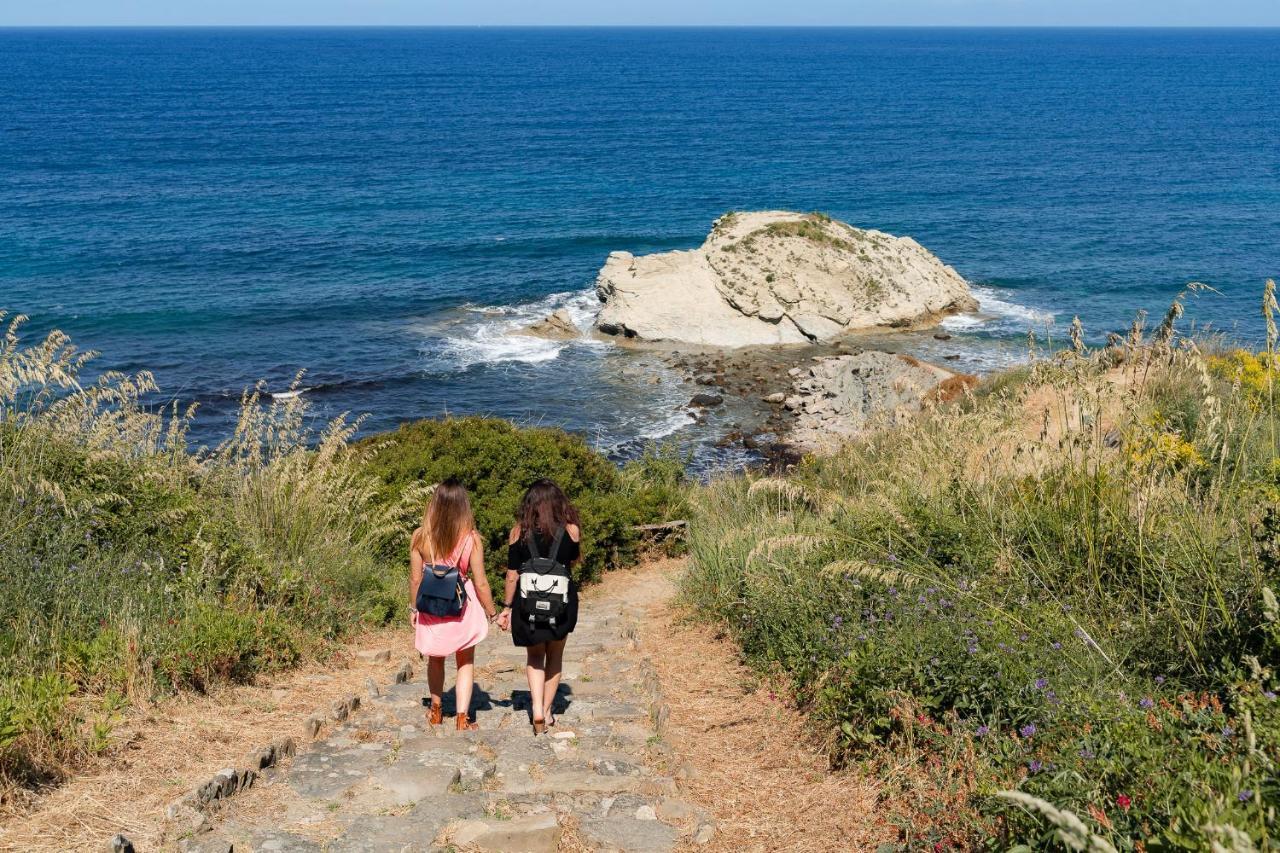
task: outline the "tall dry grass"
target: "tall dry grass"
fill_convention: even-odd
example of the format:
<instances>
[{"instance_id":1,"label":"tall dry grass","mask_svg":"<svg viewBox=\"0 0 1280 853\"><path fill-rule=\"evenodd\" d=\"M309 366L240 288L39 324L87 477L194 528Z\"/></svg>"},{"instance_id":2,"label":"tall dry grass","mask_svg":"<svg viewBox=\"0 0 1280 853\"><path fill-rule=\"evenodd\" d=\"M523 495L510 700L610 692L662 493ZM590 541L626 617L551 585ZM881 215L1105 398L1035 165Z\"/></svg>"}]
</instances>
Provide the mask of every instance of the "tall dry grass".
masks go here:
<instances>
[{"instance_id":1,"label":"tall dry grass","mask_svg":"<svg viewBox=\"0 0 1280 853\"><path fill-rule=\"evenodd\" d=\"M53 781L87 755L112 748L112 722L126 704L177 689L200 689L217 680L243 680L323 650L325 641L349 632L364 620L383 621L401 602L400 566L388 566L375 557L394 513L374 499L374 481L362 471L362 456L347 449L356 425L339 418L314 436L302 398L265 401L257 390L246 395L234 436L213 450L191 450L186 431L193 410L153 411L145 402L156 387L150 374L105 373L89 384L83 377L94 354L81 352L59 331L28 345L19 336L24 318L0 316L6 331L0 351L0 576L0 776L10 797L26 787Z\"/></svg>"}]
</instances>

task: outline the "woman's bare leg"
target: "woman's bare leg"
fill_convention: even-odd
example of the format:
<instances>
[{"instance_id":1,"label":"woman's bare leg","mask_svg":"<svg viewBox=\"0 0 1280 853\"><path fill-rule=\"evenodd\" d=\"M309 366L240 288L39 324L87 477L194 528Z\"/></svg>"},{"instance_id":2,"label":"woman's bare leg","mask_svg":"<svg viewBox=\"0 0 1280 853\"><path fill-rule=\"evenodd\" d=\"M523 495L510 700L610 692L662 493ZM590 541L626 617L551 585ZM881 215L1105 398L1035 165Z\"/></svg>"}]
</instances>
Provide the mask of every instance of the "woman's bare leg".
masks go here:
<instances>
[{"instance_id":1,"label":"woman's bare leg","mask_svg":"<svg viewBox=\"0 0 1280 853\"><path fill-rule=\"evenodd\" d=\"M554 704L561 677L564 650L568 638L546 643L544 697L542 706L544 714L543 719L551 720L551 711Z\"/></svg>"},{"instance_id":2,"label":"woman's bare leg","mask_svg":"<svg viewBox=\"0 0 1280 853\"><path fill-rule=\"evenodd\" d=\"M445 672L445 661L443 657L430 656L428 660L427 676L431 707L440 707L442 700L442 696ZM427 713L429 724L431 719L431 709L429 706Z\"/></svg>"},{"instance_id":3,"label":"woman's bare leg","mask_svg":"<svg viewBox=\"0 0 1280 853\"><path fill-rule=\"evenodd\" d=\"M456 701L455 714L469 714L474 681L474 672L473 668L475 648L459 650L456 654L457 671L456 676ZM443 659L442 661L442 675L443 673Z\"/></svg>"},{"instance_id":4,"label":"woman's bare leg","mask_svg":"<svg viewBox=\"0 0 1280 853\"><path fill-rule=\"evenodd\" d=\"M527 647L527 677L531 698L531 709L532 717L535 722L541 722L546 719L543 715L546 674L545 668L547 644L542 644Z\"/></svg>"}]
</instances>

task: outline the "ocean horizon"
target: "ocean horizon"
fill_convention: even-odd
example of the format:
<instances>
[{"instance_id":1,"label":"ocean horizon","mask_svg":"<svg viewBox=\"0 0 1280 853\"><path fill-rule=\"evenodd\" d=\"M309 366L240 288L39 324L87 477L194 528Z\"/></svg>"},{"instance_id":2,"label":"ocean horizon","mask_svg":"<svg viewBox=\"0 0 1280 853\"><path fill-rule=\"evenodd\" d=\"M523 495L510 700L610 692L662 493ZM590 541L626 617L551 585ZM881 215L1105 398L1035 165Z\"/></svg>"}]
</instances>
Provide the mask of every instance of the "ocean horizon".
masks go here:
<instances>
[{"instance_id":1,"label":"ocean horizon","mask_svg":"<svg viewBox=\"0 0 1280 853\"><path fill-rule=\"evenodd\" d=\"M1250 343L1260 339L1262 282L1280 273L1280 29L1197 28L789 27L40 27L0 29L0 308L31 315L27 337L58 327L101 355L99 369L154 371L166 399L200 403L193 438L211 444L228 432L243 389L259 380L284 393L299 370L318 416L367 412L366 430L448 413L479 413L572 429L618 457L665 436L703 445L728 423L696 428L683 407L692 390L657 358L592 340L564 343L511 336L510 332L562 306L585 328L596 305L591 283L609 251L649 252L698 246L717 216L734 209L820 210L854 225L913 237L972 282L982 312L945 321L951 341L904 343L980 373L1025 359L1028 334L1061 337L1077 314L1094 342L1127 325L1137 309L1158 316L1189 281L1216 289L1189 300L1186 324Z\"/></svg>"}]
</instances>

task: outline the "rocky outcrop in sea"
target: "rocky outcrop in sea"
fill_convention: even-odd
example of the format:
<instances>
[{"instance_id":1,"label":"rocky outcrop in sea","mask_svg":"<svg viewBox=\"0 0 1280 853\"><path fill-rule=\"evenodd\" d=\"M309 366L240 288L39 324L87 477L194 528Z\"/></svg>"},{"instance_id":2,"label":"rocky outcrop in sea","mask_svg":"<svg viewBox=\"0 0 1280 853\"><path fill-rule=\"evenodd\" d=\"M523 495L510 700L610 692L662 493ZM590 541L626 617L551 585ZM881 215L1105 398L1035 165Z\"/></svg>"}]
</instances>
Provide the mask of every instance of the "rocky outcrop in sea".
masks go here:
<instances>
[{"instance_id":1,"label":"rocky outcrop in sea","mask_svg":"<svg viewBox=\"0 0 1280 853\"><path fill-rule=\"evenodd\" d=\"M727 214L717 220L705 243L697 249L638 256L625 252L612 252L598 275L596 291L604 305L595 324L600 332L632 339L725 348L829 341L847 332L878 327L917 327L930 325L949 313L977 310L978 305L962 276L912 239L854 227L821 214L769 211Z\"/></svg>"}]
</instances>

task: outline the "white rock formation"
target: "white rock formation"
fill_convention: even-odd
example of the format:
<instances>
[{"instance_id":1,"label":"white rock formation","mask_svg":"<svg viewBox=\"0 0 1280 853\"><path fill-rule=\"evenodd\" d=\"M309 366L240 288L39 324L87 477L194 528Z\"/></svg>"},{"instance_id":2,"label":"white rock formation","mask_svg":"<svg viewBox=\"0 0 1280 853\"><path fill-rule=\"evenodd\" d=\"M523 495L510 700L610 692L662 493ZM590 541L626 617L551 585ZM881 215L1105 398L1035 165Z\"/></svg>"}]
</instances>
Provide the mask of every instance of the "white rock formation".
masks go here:
<instances>
[{"instance_id":1,"label":"white rock formation","mask_svg":"<svg viewBox=\"0 0 1280 853\"><path fill-rule=\"evenodd\" d=\"M639 256L624 252L612 252L598 275L596 290L604 306L595 323L601 332L630 338L726 348L829 340L845 332L883 326L924 326L951 312L976 310L978 306L962 277L913 240L870 230L861 230L819 214L771 211L727 214L717 220L705 243L698 249Z\"/></svg>"}]
</instances>

